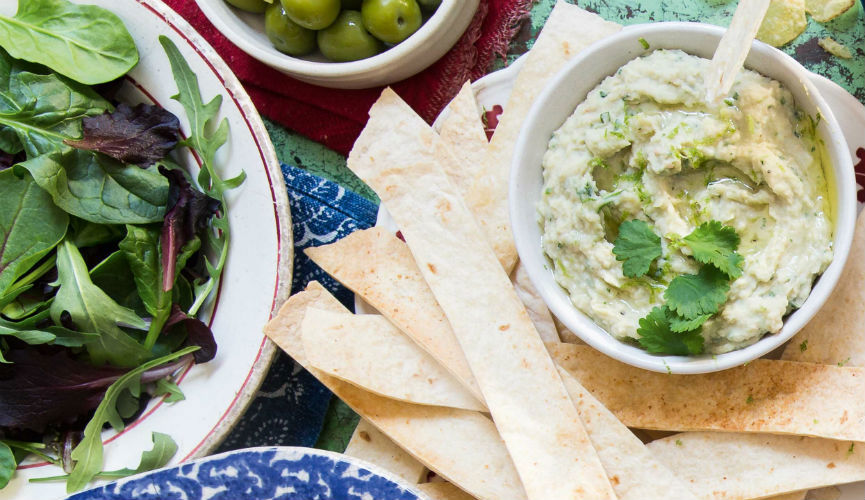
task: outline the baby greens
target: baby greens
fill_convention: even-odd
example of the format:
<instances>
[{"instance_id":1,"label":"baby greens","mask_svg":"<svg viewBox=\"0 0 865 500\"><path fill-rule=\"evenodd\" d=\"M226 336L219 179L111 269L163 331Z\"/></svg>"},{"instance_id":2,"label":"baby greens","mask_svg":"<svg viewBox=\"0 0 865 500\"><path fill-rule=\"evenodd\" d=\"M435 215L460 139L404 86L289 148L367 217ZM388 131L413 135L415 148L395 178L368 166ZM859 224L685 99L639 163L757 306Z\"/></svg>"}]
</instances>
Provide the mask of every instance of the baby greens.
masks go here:
<instances>
[{"instance_id":1,"label":"baby greens","mask_svg":"<svg viewBox=\"0 0 865 500\"><path fill-rule=\"evenodd\" d=\"M190 364L208 362L218 350L210 328L195 316L217 285L226 261L230 232L224 193L244 182L244 174L224 181L217 173L216 154L228 139L228 122L215 123L221 103L220 96L204 103L197 78L170 39L161 38L179 92L174 98L183 105L192 130L182 143L178 118L160 107L144 104L133 106L108 100L86 85L120 78L138 62L137 48L118 17L104 9L58 0L22 0L14 17L0 17L0 237L4 243L0 247L0 489L9 481L19 460L29 452L65 467L71 474L50 479L67 479L67 491L76 491L96 477L118 477L165 465L178 448L170 436L154 433L154 448L144 453L137 468L103 472L101 432L106 423L120 430L150 397L165 397L169 403L183 400L182 391L169 377ZM178 163L173 151L178 146L190 148L204 162L195 182ZM50 436L73 436L83 428L83 440L66 442L71 459ZM45 443L31 442L34 433L45 433Z\"/></svg>"}]
</instances>

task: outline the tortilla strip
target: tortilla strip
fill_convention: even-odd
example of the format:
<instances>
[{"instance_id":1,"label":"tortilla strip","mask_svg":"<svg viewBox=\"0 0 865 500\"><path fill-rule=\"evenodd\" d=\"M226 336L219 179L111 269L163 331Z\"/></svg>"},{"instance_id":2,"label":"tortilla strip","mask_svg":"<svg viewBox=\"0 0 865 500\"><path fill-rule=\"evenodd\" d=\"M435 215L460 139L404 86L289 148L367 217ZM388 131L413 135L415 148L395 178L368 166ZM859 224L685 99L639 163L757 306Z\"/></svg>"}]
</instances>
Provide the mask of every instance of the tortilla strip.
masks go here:
<instances>
[{"instance_id":1,"label":"tortilla strip","mask_svg":"<svg viewBox=\"0 0 865 500\"><path fill-rule=\"evenodd\" d=\"M507 256L512 266L516 261L517 256L511 233L508 206L508 187L511 164L520 128L534 101L548 82L572 58L589 45L620 30L622 26L607 21L574 5L558 0L517 77L512 91L491 141L483 166L483 172L478 174L466 202L500 235L497 239L507 240L509 244Z\"/></svg>"},{"instance_id":2,"label":"tortilla strip","mask_svg":"<svg viewBox=\"0 0 865 500\"><path fill-rule=\"evenodd\" d=\"M428 496L432 500L474 500L474 497L466 493L451 483L443 482L432 482L430 483L424 483L416 485L417 488Z\"/></svg>"},{"instance_id":3,"label":"tortilla strip","mask_svg":"<svg viewBox=\"0 0 865 500\"><path fill-rule=\"evenodd\" d=\"M425 476L427 468L415 459L378 430L365 419L361 419L352 435L344 454L361 459L374 464L402 478L411 484L417 483Z\"/></svg>"},{"instance_id":4,"label":"tortilla strip","mask_svg":"<svg viewBox=\"0 0 865 500\"><path fill-rule=\"evenodd\" d=\"M407 245L381 226L366 230L357 231L334 243L305 250L306 255L329 274L361 297L388 319L447 369L477 398L483 402L482 395L451 327L422 276Z\"/></svg>"},{"instance_id":5,"label":"tortilla strip","mask_svg":"<svg viewBox=\"0 0 865 500\"><path fill-rule=\"evenodd\" d=\"M608 475L618 500L663 500L672 499L681 500L698 499L672 472L655 459L653 455L640 440L566 371L559 366L559 371L565 386L578 410L581 419Z\"/></svg>"},{"instance_id":6,"label":"tortilla strip","mask_svg":"<svg viewBox=\"0 0 865 500\"><path fill-rule=\"evenodd\" d=\"M858 442L853 449L850 442L805 437L762 434L696 432L680 434L649 443L648 448L693 491L701 493L701 498L725 500L759 498L808 489L865 480L865 446Z\"/></svg>"},{"instance_id":7,"label":"tortilla strip","mask_svg":"<svg viewBox=\"0 0 865 500\"><path fill-rule=\"evenodd\" d=\"M548 343L559 343L561 341L552 316L548 308L529 277L525 268L521 263L517 263L511 277L514 287L528 314L532 322L535 326L543 342Z\"/></svg>"},{"instance_id":8,"label":"tortilla strip","mask_svg":"<svg viewBox=\"0 0 865 500\"><path fill-rule=\"evenodd\" d=\"M577 378L581 383L627 426L649 429L689 431L694 430L711 430L804 435L843 440L864 441L865 435L865 369L860 368L760 359L743 366L720 372L698 375L672 375L645 371L614 360L589 347L565 344L549 347L556 362Z\"/></svg>"},{"instance_id":9,"label":"tortilla strip","mask_svg":"<svg viewBox=\"0 0 865 500\"><path fill-rule=\"evenodd\" d=\"M840 497L841 493L837 487L833 486L808 491L805 497L806 500L836 500Z\"/></svg>"},{"instance_id":10,"label":"tortilla strip","mask_svg":"<svg viewBox=\"0 0 865 500\"><path fill-rule=\"evenodd\" d=\"M426 405L444 406L484 412L487 408L458 383L455 378L427 353L420 348L384 317L377 315L357 315L349 313L339 313L309 309L303 322L302 337L305 353L311 365L328 374L374 393L397 400Z\"/></svg>"},{"instance_id":11,"label":"tortilla strip","mask_svg":"<svg viewBox=\"0 0 865 500\"><path fill-rule=\"evenodd\" d=\"M475 178L484 174L482 169L485 155L489 144L486 135L480 116L480 111L470 81L467 81L456 96L447 107L446 114L438 131L442 143L453 155L457 161L443 164L446 173L465 199L470 197L470 189ZM489 242L495 241L496 233L485 233ZM482 228L487 229L482 223Z\"/></svg>"},{"instance_id":12,"label":"tortilla strip","mask_svg":"<svg viewBox=\"0 0 865 500\"><path fill-rule=\"evenodd\" d=\"M805 491L796 492L790 493L769 497L764 500L804 500L806 496L807 492Z\"/></svg>"},{"instance_id":13,"label":"tortilla strip","mask_svg":"<svg viewBox=\"0 0 865 500\"><path fill-rule=\"evenodd\" d=\"M857 218L853 242L847 262L836 287L826 302L811 321L789 342L782 355L782 359L830 364L842 363L846 366L865 366L865 286L865 212Z\"/></svg>"},{"instance_id":14,"label":"tortilla strip","mask_svg":"<svg viewBox=\"0 0 865 500\"><path fill-rule=\"evenodd\" d=\"M317 282L311 282L305 291L290 297L264 329L265 334L355 411L367 420L427 467L481 500L525 500L526 496L511 459L492 421L478 412L403 403L369 393L321 372L310 365L304 353L300 329L306 310L310 307L337 312L349 312Z\"/></svg>"},{"instance_id":15,"label":"tortilla strip","mask_svg":"<svg viewBox=\"0 0 865 500\"><path fill-rule=\"evenodd\" d=\"M529 498L549 500L581 498L615 498L608 480L556 370L525 309L491 247L477 237L479 230L473 217L439 166L426 138L431 129L393 91L386 89L370 111L370 119L349 156L348 166L377 193L402 232L423 276L446 315L483 394L498 429L507 446Z\"/></svg>"}]
</instances>

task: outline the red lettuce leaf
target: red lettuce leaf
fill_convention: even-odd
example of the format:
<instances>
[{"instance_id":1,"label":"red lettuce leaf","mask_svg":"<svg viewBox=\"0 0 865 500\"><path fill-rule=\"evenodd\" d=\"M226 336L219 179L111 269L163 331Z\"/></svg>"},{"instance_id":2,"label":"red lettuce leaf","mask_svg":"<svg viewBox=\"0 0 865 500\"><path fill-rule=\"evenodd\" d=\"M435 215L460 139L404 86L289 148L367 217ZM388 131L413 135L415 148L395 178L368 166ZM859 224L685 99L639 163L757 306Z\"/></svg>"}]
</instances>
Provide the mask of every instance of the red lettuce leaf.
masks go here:
<instances>
[{"instance_id":1,"label":"red lettuce leaf","mask_svg":"<svg viewBox=\"0 0 865 500\"><path fill-rule=\"evenodd\" d=\"M185 328L187 332L187 336L183 346L200 346L199 350L192 353L195 363L199 364L208 362L215 357L217 350L217 345L211 329L204 323L197 318L188 316L177 304L173 304L171 315L166 323L166 329L176 326L181 326Z\"/></svg>"},{"instance_id":2,"label":"red lettuce leaf","mask_svg":"<svg viewBox=\"0 0 865 500\"><path fill-rule=\"evenodd\" d=\"M210 219L220 208L220 202L199 191L193 187L181 171L160 166L158 171L169 180L170 185L168 211L164 218L160 241L162 255L163 287L165 291L171 290L175 281L177 257L184 245L206 228Z\"/></svg>"},{"instance_id":3,"label":"red lettuce leaf","mask_svg":"<svg viewBox=\"0 0 865 500\"><path fill-rule=\"evenodd\" d=\"M65 143L76 148L100 152L125 163L146 167L164 158L176 145L180 137L180 127L178 117L160 107L146 104L141 104L131 107L125 104L119 104L113 112L83 119L83 135L81 140L66 140Z\"/></svg>"}]
</instances>

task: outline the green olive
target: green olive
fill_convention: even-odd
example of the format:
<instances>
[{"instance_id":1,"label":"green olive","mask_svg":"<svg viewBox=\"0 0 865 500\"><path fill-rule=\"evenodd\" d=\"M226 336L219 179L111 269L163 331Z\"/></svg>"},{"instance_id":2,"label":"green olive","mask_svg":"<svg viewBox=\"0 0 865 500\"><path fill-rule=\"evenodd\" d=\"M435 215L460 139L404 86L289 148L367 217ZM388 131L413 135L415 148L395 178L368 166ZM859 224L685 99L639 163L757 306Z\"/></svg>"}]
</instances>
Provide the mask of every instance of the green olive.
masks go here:
<instances>
[{"instance_id":1,"label":"green olive","mask_svg":"<svg viewBox=\"0 0 865 500\"><path fill-rule=\"evenodd\" d=\"M242 10L254 13L261 13L265 12L266 7L270 4L264 0L224 0L229 4L233 6Z\"/></svg>"},{"instance_id":2,"label":"green olive","mask_svg":"<svg viewBox=\"0 0 865 500\"><path fill-rule=\"evenodd\" d=\"M320 30L326 28L336 19L340 12L340 0L280 0L288 16L297 24L305 28L315 30Z\"/></svg>"},{"instance_id":3,"label":"green olive","mask_svg":"<svg viewBox=\"0 0 865 500\"><path fill-rule=\"evenodd\" d=\"M333 24L327 28L318 32L317 37L319 48L323 55L332 61L339 62L353 61L374 56L382 50L383 44L369 33L364 26L360 11L344 10Z\"/></svg>"},{"instance_id":4,"label":"green olive","mask_svg":"<svg viewBox=\"0 0 865 500\"><path fill-rule=\"evenodd\" d=\"M441 3L442 0L416 0L419 4L421 8L427 11L435 11Z\"/></svg>"},{"instance_id":5,"label":"green olive","mask_svg":"<svg viewBox=\"0 0 865 500\"><path fill-rule=\"evenodd\" d=\"M422 17L420 9L415 0L363 0L362 13L363 23L369 32L382 41L393 44L399 43L407 38L416 31L422 25Z\"/></svg>"},{"instance_id":6,"label":"green olive","mask_svg":"<svg viewBox=\"0 0 865 500\"><path fill-rule=\"evenodd\" d=\"M360 11L362 3L362 0L341 0L342 10L355 10Z\"/></svg>"},{"instance_id":7,"label":"green olive","mask_svg":"<svg viewBox=\"0 0 865 500\"><path fill-rule=\"evenodd\" d=\"M316 49L316 32L300 26L289 18L280 2L276 2L268 7L265 13L265 32L271 42L277 50L295 56L306 55Z\"/></svg>"}]
</instances>

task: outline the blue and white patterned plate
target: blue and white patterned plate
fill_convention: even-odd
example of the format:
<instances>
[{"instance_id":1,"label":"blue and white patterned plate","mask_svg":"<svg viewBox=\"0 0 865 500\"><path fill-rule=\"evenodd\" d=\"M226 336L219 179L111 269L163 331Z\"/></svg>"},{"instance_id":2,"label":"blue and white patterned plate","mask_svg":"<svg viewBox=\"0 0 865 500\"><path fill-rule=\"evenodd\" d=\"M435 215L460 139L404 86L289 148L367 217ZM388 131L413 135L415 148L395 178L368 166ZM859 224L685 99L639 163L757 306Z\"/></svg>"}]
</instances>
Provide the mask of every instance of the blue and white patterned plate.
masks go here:
<instances>
[{"instance_id":1,"label":"blue and white patterned plate","mask_svg":"<svg viewBox=\"0 0 865 500\"><path fill-rule=\"evenodd\" d=\"M234 451L131 477L73 495L66 500L326 500L430 500L426 496L387 471L363 461L332 452L306 448L280 447L263 447Z\"/></svg>"}]
</instances>

